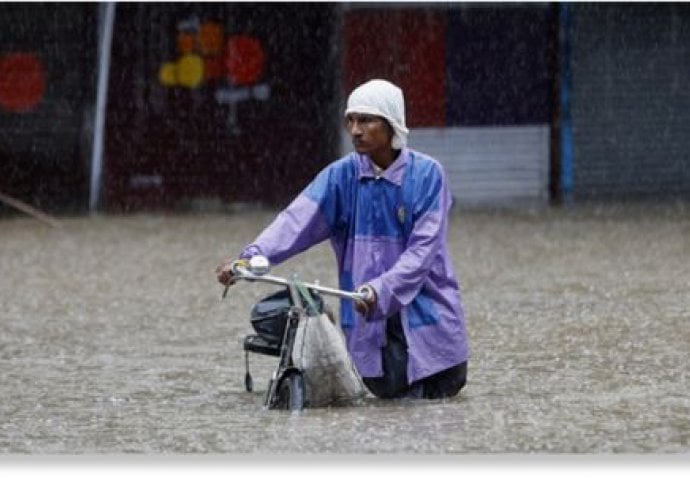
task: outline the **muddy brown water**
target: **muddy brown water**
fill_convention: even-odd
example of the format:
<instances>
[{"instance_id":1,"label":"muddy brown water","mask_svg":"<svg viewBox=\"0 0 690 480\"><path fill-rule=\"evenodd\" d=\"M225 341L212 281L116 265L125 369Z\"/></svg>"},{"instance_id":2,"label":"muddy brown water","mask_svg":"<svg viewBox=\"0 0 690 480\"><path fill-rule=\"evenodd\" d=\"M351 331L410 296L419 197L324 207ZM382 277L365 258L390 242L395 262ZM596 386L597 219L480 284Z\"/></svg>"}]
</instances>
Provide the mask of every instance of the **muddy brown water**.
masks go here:
<instances>
[{"instance_id":1,"label":"muddy brown water","mask_svg":"<svg viewBox=\"0 0 690 480\"><path fill-rule=\"evenodd\" d=\"M237 252L271 220L275 211L162 215L62 217L63 229L53 229L29 218L0 218L0 453L72 454L129 453L533 453L669 453L690 451L690 207L678 205L595 206L534 211L455 211L448 234L453 260L462 283L472 352L468 385L457 398L440 401L384 401L369 397L353 407L307 410L297 413L264 410L261 404L276 359L251 355L255 392L245 392L242 338L251 331L247 315L253 303L276 287L239 283L222 302L213 271L222 255ZM322 244L276 267L274 273L335 286L335 263L328 244Z\"/></svg>"}]
</instances>

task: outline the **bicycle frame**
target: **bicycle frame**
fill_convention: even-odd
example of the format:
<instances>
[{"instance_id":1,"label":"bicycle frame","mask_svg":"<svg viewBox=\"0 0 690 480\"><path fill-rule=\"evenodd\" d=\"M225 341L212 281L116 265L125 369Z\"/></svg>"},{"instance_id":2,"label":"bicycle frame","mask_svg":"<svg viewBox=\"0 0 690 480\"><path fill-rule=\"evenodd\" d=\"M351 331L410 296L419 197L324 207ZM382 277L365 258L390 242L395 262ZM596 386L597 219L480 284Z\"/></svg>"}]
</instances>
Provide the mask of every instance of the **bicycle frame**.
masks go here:
<instances>
[{"instance_id":1,"label":"bicycle frame","mask_svg":"<svg viewBox=\"0 0 690 480\"><path fill-rule=\"evenodd\" d=\"M301 373L297 367L292 363L292 351L300 317L305 314L306 308L305 299L299 290L303 288L323 294L366 304L369 292L352 292L324 286L314 283L306 283L297 281L295 277L291 280L268 274L268 262L263 258L254 272L251 268L252 262L236 261L231 265L235 280L244 280L250 282L260 282L287 287L290 293L292 304L288 314L288 324L283 335L280 349L278 366L271 377L264 401L264 407L273 408L278 401L278 389L283 379L295 372ZM226 295L228 290L227 286L222 296ZM249 375L247 365L247 377Z\"/></svg>"}]
</instances>

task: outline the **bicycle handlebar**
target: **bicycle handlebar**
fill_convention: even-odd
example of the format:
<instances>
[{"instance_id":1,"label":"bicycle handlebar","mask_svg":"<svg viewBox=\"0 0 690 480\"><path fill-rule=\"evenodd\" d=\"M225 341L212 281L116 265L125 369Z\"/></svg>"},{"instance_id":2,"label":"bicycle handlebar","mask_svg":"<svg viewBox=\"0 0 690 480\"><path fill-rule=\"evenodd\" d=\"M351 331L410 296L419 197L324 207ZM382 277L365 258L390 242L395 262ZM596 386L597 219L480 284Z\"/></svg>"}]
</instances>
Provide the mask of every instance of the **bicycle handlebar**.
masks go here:
<instances>
[{"instance_id":1,"label":"bicycle handlebar","mask_svg":"<svg viewBox=\"0 0 690 480\"><path fill-rule=\"evenodd\" d=\"M234 262L232 269L236 279L240 279L252 282L255 281L284 286L289 286L292 282L284 278L268 274L259 275L252 272L238 262ZM305 288L324 294L351 300L366 302L371 292L352 292L324 286L313 283L300 282Z\"/></svg>"}]
</instances>

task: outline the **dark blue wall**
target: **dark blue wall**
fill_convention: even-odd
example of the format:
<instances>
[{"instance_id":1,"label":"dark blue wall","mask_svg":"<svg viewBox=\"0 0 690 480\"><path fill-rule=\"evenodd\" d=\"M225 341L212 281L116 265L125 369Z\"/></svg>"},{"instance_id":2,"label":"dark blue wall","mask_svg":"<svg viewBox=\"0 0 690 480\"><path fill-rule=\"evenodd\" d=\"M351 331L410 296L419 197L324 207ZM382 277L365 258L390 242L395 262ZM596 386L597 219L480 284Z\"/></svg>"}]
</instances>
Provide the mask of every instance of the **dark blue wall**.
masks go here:
<instances>
[{"instance_id":1,"label":"dark blue wall","mask_svg":"<svg viewBox=\"0 0 690 480\"><path fill-rule=\"evenodd\" d=\"M448 40L447 44L449 100L447 106L448 125L515 125L551 123L553 112L555 67L557 59L557 49L555 33L557 11L553 5L513 6L507 5L450 9L448 15Z\"/></svg>"},{"instance_id":2,"label":"dark blue wall","mask_svg":"<svg viewBox=\"0 0 690 480\"><path fill-rule=\"evenodd\" d=\"M615 4L573 4L572 47L572 112L574 147L573 200L681 197L690 197L690 73L690 4Z\"/></svg>"}]
</instances>

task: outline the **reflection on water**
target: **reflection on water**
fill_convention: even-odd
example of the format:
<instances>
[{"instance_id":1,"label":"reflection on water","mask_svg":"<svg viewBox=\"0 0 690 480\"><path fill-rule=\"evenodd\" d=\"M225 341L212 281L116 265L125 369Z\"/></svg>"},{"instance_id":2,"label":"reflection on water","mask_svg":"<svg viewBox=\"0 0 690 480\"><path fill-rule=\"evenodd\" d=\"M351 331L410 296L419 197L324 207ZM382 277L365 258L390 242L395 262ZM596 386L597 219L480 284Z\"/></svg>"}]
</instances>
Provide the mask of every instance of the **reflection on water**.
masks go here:
<instances>
[{"instance_id":1,"label":"reflection on water","mask_svg":"<svg viewBox=\"0 0 690 480\"><path fill-rule=\"evenodd\" d=\"M248 313L253 303L276 287L245 284L234 287L223 302L212 271L223 254L234 254L272 219L273 212L251 212L240 214L64 218L65 228L56 231L27 218L0 219L0 453L314 452L323 453L687 452L690 439L690 360L690 209L678 206L590 207L569 211L557 209L535 212L458 212L453 219L448 237L463 287L472 352L468 385L459 397L442 401L382 401L367 397L357 406L290 413L264 410L260 405L276 359L254 355L250 357L256 392L244 391L244 355L240 340L250 331ZM276 273L336 285L335 262L326 243L276 268Z\"/></svg>"}]
</instances>

